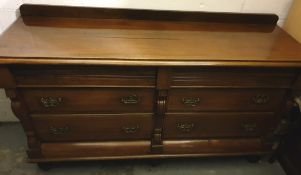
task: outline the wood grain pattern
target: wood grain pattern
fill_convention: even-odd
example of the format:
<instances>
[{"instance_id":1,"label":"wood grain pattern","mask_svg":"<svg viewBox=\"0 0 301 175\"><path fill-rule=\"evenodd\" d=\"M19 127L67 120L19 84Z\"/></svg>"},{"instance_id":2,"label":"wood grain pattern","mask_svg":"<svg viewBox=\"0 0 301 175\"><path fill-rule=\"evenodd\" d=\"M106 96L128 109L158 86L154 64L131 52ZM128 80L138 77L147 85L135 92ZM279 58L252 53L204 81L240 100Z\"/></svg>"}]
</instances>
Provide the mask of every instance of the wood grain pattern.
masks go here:
<instances>
[{"instance_id":1,"label":"wood grain pattern","mask_svg":"<svg viewBox=\"0 0 301 175\"><path fill-rule=\"evenodd\" d=\"M24 100L20 94L16 89L5 89L6 94L11 100L11 106L12 110L15 115L20 121L25 132L27 139L27 143L28 149L27 151L28 157L33 158L40 158L42 157L41 152L41 143L34 129L30 115L29 111Z\"/></svg>"},{"instance_id":2,"label":"wood grain pattern","mask_svg":"<svg viewBox=\"0 0 301 175\"><path fill-rule=\"evenodd\" d=\"M273 113L181 113L177 114L167 114L165 118L164 125L164 139L182 139L205 138L229 138L242 137L246 138L251 137L259 137L268 133L274 130L277 122L277 118L275 117Z\"/></svg>"},{"instance_id":3,"label":"wood grain pattern","mask_svg":"<svg viewBox=\"0 0 301 175\"><path fill-rule=\"evenodd\" d=\"M273 14L248 14L242 13L238 15L233 13L193 12L188 12L155 10L123 9L93 8L59 6L31 5L24 4L20 8L21 15L26 25L41 26L63 27L82 28L88 28L133 29L179 30L205 30L212 31L218 29L215 27L205 25L206 21L217 25L222 24L227 31L236 31L232 24L239 23L248 31L252 31L269 32L273 30L278 20L278 16ZM257 26L261 24L261 28Z\"/></svg>"},{"instance_id":4,"label":"wood grain pattern","mask_svg":"<svg viewBox=\"0 0 301 175\"><path fill-rule=\"evenodd\" d=\"M21 122L28 139L28 157L31 162L156 158L218 156L279 154L278 149L289 127L289 114L293 104L294 97L301 95L300 90L301 45L281 29L275 26L278 18L274 15L228 14L114 9L104 9L72 7L57 7L25 5L21 7L21 17L0 38L0 87L6 88L6 93L12 102L12 109Z\"/></svg>"},{"instance_id":5,"label":"wood grain pattern","mask_svg":"<svg viewBox=\"0 0 301 175\"><path fill-rule=\"evenodd\" d=\"M148 20L153 16L143 15L139 16L139 20L128 20L127 17L132 17L117 11L101 10L97 15L111 16L117 15L116 19L110 19L108 24L108 19L102 19L101 24L105 27L98 29L66 28L41 26L41 27L26 26L21 19L17 20L4 34L0 40L0 51L1 55L0 64L78 64L111 65L170 66L174 65L181 66L185 65L196 66L244 66L279 67L283 66L288 67L301 67L301 46L297 42L281 29L277 27L270 32L260 32L261 29L266 27L266 23L274 26L276 17L267 15L231 14L225 14L213 15L212 20L217 19L215 23L205 22L198 24L187 23L188 28L182 27L174 27L178 30L168 29L161 29L179 22L167 18L182 20L172 13L166 16L167 19L153 22ZM46 10L41 12L38 8L33 6L25 13L41 14L42 22L47 16L53 16L53 14L48 14ZM192 17L197 21L207 19L206 15L188 13L184 19ZM124 26L144 26L143 30L135 28L124 28ZM260 31L252 32L247 31L252 28L258 29ZM162 28L156 28L158 22L161 23ZM68 11L58 10L65 14L69 14ZM91 18L82 18L79 20L91 20ZM56 18L52 21L59 21L61 18ZM225 19L225 22L219 23L221 19ZM185 16L186 12L179 14ZM48 25L51 21L45 21ZM243 26L247 23L250 26ZM231 28L226 26L231 24ZM161 16L155 11L150 13L156 13ZM135 11L130 13L137 14ZM66 24L66 21L60 22ZM255 20L259 18L262 20Z\"/></svg>"},{"instance_id":6,"label":"wood grain pattern","mask_svg":"<svg viewBox=\"0 0 301 175\"><path fill-rule=\"evenodd\" d=\"M69 158L84 157L82 158L88 157L113 156L117 157L119 156L142 155L147 155L150 151L150 141L131 141L133 142L128 141L128 142L90 142L77 143L79 142L63 143L46 143L41 145L42 155L47 158L63 158L67 157Z\"/></svg>"},{"instance_id":7,"label":"wood grain pattern","mask_svg":"<svg viewBox=\"0 0 301 175\"><path fill-rule=\"evenodd\" d=\"M295 79L296 74L298 71L294 69L274 69L242 68L188 68L173 68L172 77L172 82L171 84L172 88L183 88L187 87L192 88L215 88L219 87L226 88L260 88L258 87L267 88L289 88Z\"/></svg>"},{"instance_id":8,"label":"wood grain pattern","mask_svg":"<svg viewBox=\"0 0 301 175\"><path fill-rule=\"evenodd\" d=\"M255 24L276 25L278 19L277 15L271 14L245 14L241 13L239 17L233 13L221 13L199 12L191 12L169 11L129 9L115 9L103 8L81 7L56 6L44 5L39 5L23 4L20 8L20 10L22 17L36 17L34 16L43 17L70 18L100 19L120 19L145 20L153 20L176 21L193 21L200 22L198 21L213 22L236 23L250 23Z\"/></svg>"},{"instance_id":9,"label":"wood grain pattern","mask_svg":"<svg viewBox=\"0 0 301 175\"><path fill-rule=\"evenodd\" d=\"M167 112L179 112L188 111L192 112L209 111L264 111L269 112L277 110L285 96L286 91L279 89L221 89L217 88L207 89L208 88L202 89L190 88L183 89L171 89L169 92L169 97L167 105ZM260 99L262 95L265 98L267 98L267 101L261 104L256 104L255 100L258 96ZM186 104L183 100L197 100L196 104L194 105L188 103Z\"/></svg>"},{"instance_id":10,"label":"wood grain pattern","mask_svg":"<svg viewBox=\"0 0 301 175\"><path fill-rule=\"evenodd\" d=\"M65 142L72 141L90 141L123 140L138 140L149 139L151 138L152 124L152 114L126 114L102 115L80 114L82 115L74 114L70 114L68 115L33 115L32 120L33 124L38 136L42 141L47 142L61 141ZM55 129L60 129L60 128L64 131L52 131Z\"/></svg>"},{"instance_id":11,"label":"wood grain pattern","mask_svg":"<svg viewBox=\"0 0 301 175\"><path fill-rule=\"evenodd\" d=\"M0 78L1 76L0 87L3 88L15 88L16 86L15 78L14 77L11 72L8 68L4 66L0 66Z\"/></svg>"},{"instance_id":12,"label":"wood grain pattern","mask_svg":"<svg viewBox=\"0 0 301 175\"><path fill-rule=\"evenodd\" d=\"M226 139L216 140L212 139L214 140L168 140L164 141L165 150L164 151L165 154L198 154L205 153L203 154L218 153L222 154L225 153L230 152L235 153L252 152L256 152L261 153L267 151L262 148L260 139L234 139L236 140Z\"/></svg>"},{"instance_id":13,"label":"wood grain pattern","mask_svg":"<svg viewBox=\"0 0 301 175\"><path fill-rule=\"evenodd\" d=\"M20 19L0 38L0 46L1 56L0 63L4 64L13 63L50 64L51 62L57 64L92 64L131 65L173 65L184 65L178 63L186 63L192 65L214 65L220 62L236 63L236 65L244 65L244 62L257 64L261 63L261 67L272 63L281 65L283 63L298 63L301 56L301 48L298 43L280 29L276 28L272 33L228 32L216 32L172 31L150 30L102 29L86 29L39 27L29 27L24 25ZM283 41L279 42L277 40L283 36ZM273 47L280 48L274 51ZM243 63L238 64L238 61Z\"/></svg>"},{"instance_id":14,"label":"wood grain pattern","mask_svg":"<svg viewBox=\"0 0 301 175\"><path fill-rule=\"evenodd\" d=\"M163 138L162 140L163 132L163 123L166 110L167 101L168 95L168 90L170 85L170 81L171 71L169 68L159 68L157 74L156 95L156 99L154 111L154 122L153 135L151 144L152 148L151 149L152 153L157 153L155 154L162 153L163 151Z\"/></svg>"},{"instance_id":15,"label":"wood grain pattern","mask_svg":"<svg viewBox=\"0 0 301 175\"><path fill-rule=\"evenodd\" d=\"M99 160L116 159L155 158L182 157L200 157L207 156L243 155L262 154L266 154L267 150L262 149L260 139L242 139L238 140L224 139L222 140L202 140L164 141L165 148L163 154L150 155L148 150L150 143L146 141L120 142L86 142L80 143L76 142L70 143L48 143L42 144L42 152L45 157L44 161L54 161L87 160ZM31 160L35 163L35 158ZM39 162L44 160L37 159Z\"/></svg>"},{"instance_id":16,"label":"wood grain pattern","mask_svg":"<svg viewBox=\"0 0 301 175\"><path fill-rule=\"evenodd\" d=\"M88 112L93 113L110 113L139 112L152 113L153 109L154 101L154 90L150 89L138 89L126 88L124 89L118 88L55 88L27 88L20 90L29 108L30 112L35 113L84 113ZM62 99L61 103L54 107L45 107L41 102L41 98L48 98L46 97L58 98ZM122 103L122 99L130 98L132 96L136 96L138 100L137 103L131 104Z\"/></svg>"},{"instance_id":17,"label":"wood grain pattern","mask_svg":"<svg viewBox=\"0 0 301 175\"><path fill-rule=\"evenodd\" d=\"M10 67L12 73L16 80L19 87L131 87L154 88L156 85L156 68L146 67L142 68L140 67L118 67L104 66L100 67L90 66L45 66L15 65Z\"/></svg>"},{"instance_id":18,"label":"wood grain pattern","mask_svg":"<svg viewBox=\"0 0 301 175\"><path fill-rule=\"evenodd\" d=\"M118 29L141 30L149 30L176 31L217 31L238 32L242 31L247 32L261 32L265 33L272 32L276 26L268 23L259 25L258 22L252 21L248 24L249 23L240 23L240 27L237 27L237 23L211 22L209 26L207 22L197 22L186 20L188 21L177 21L147 20L145 19L141 20L125 19L127 18L119 19L102 19L80 18L67 18L45 17L36 17L34 16L28 17L24 16L26 17L22 17L24 23L29 26L59 27L60 28L77 28L100 29Z\"/></svg>"}]
</instances>

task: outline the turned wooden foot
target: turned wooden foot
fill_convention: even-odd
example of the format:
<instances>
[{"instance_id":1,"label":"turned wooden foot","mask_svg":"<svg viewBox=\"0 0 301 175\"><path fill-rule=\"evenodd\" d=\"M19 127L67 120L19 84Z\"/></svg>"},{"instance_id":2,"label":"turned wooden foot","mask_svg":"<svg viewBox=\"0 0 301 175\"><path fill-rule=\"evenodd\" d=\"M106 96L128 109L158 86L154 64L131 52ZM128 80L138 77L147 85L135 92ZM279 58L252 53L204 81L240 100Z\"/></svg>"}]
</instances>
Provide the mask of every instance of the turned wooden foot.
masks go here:
<instances>
[{"instance_id":1,"label":"turned wooden foot","mask_svg":"<svg viewBox=\"0 0 301 175\"><path fill-rule=\"evenodd\" d=\"M253 163L257 163L263 158L260 156L248 156L247 159L248 162Z\"/></svg>"},{"instance_id":2,"label":"turned wooden foot","mask_svg":"<svg viewBox=\"0 0 301 175\"><path fill-rule=\"evenodd\" d=\"M47 171L51 169L52 165L51 163L37 163L37 165L39 168L40 169L44 171Z\"/></svg>"},{"instance_id":3,"label":"turned wooden foot","mask_svg":"<svg viewBox=\"0 0 301 175\"><path fill-rule=\"evenodd\" d=\"M278 154L274 154L270 156L268 160L269 163L275 163L273 162L277 161L278 157Z\"/></svg>"}]
</instances>

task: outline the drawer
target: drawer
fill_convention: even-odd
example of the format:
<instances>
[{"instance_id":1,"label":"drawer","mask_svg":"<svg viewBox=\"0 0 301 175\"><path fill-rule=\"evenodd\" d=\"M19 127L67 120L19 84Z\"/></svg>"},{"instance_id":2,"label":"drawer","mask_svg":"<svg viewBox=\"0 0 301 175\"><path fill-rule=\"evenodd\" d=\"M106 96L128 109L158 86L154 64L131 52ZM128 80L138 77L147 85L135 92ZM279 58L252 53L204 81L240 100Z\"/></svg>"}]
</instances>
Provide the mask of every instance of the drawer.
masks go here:
<instances>
[{"instance_id":1,"label":"drawer","mask_svg":"<svg viewBox=\"0 0 301 175\"><path fill-rule=\"evenodd\" d=\"M190 87L258 87L265 88L263 87L274 88L289 88L291 84L295 78L295 74L293 70L275 69L244 68L188 68L174 68L172 75L171 85L173 88Z\"/></svg>"},{"instance_id":2,"label":"drawer","mask_svg":"<svg viewBox=\"0 0 301 175\"><path fill-rule=\"evenodd\" d=\"M147 113L152 113L154 100L154 90L150 89L118 88L26 88L20 90L29 108L32 113L71 113L75 112L80 113L112 113L131 112L140 113L138 112Z\"/></svg>"},{"instance_id":3,"label":"drawer","mask_svg":"<svg viewBox=\"0 0 301 175\"><path fill-rule=\"evenodd\" d=\"M281 89L217 89L205 89L174 89L170 90L168 100L167 109L169 112L206 111L273 111L277 110L284 97L286 91Z\"/></svg>"},{"instance_id":4,"label":"drawer","mask_svg":"<svg viewBox=\"0 0 301 175\"><path fill-rule=\"evenodd\" d=\"M145 157L150 154L150 149L151 145L150 141L145 140L141 141L121 141L99 142L80 142L48 143L41 143L41 152L43 156L49 160L53 159L58 160L66 160L66 158L72 158L72 160L95 160L116 159L120 159L124 156L126 156L122 158L130 158L141 157L141 156Z\"/></svg>"},{"instance_id":5,"label":"drawer","mask_svg":"<svg viewBox=\"0 0 301 175\"><path fill-rule=\"evenodd\" d=\"M179 155L177 156L184 155L189 155L194 154L194 156L204 156L202 157L214 156L239 155L250 155L257 154L255 155L262 154L271 153L272 149L270 148L266 148L262 143L261 138L240 138L236 139L213 139L191 140L169 140L163 141L164 149L164 153L166 154Z\"/></svg>"},{"instance_id":6,"label":"drawer","mask_svg":"<svg viewBox=\"0 0 301 175\"><path fill-rule=\"evenodd\" d=\"M72 114L74 115L32 115L32 121L38 136L42 141L52 142L53 141L92 141L113 140L146 139L150 139L152 130L152 116L147 114L119 115L100 115L96 114L84 115Z\"/></svg>"},{"instance_id":7,"label":"drawer","mask_svg":"<svg viewBox=\"0 0 301 175\"><path fill-rule=\"evenodd\" d=\"M123 67L115 66L114 67L108 66L38 66L16 65L11 67L11 69L16 81L18 87L117 87L155 87L156 83L156 69L149 67L129 67L121 66Z\"/></svg>"},{"instance_id":8,"label":"drawer","mask_svg":"<svg viewBox=\"0 0 301 175\"><path fill-rule=\"evenodd\" d=\"M265 134L270 131L274 129L277 121L273 113L200 113L196 114L168 114L165 119L164 124L164 139L178 139L182 138L189 139L187 138L195 139L199 138L232 137L258 137Z\"/></svg>"}]
</instances>

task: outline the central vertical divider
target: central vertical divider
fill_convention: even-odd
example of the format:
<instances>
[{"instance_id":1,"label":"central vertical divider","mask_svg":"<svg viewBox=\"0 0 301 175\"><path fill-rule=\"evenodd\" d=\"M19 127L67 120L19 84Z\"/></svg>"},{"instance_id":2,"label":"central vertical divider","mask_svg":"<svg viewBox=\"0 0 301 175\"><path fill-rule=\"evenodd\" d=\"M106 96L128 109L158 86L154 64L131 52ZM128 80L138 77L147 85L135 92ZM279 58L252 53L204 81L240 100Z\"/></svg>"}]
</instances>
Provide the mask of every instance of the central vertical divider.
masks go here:
<instances>
[{"instance_id":1,"label":"central vertical divider","mask_svg":"<svg viewBox=\"0 0 301 175\"><path fill-rule=\"evenodd\" d=\"M163 138L162 140L163 134L163 126L164 118L167 106L167 103L168 91L170 87L171 72L171 68L159 67L157 70L156 96L155 100L154 111L154 115L153 119L154 121L152 137L151 144L151 153L158 154L162 153L163 151Z\"/></svg>"}]
</instances>

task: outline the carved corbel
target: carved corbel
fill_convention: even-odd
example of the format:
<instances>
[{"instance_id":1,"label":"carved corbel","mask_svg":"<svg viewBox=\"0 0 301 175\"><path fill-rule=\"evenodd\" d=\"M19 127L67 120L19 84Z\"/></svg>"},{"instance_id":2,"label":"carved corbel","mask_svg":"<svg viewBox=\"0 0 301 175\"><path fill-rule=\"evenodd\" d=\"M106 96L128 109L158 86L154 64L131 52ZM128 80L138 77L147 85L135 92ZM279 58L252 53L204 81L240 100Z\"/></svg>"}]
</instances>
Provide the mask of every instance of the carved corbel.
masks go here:
<instances>
[{"instance_id":1,"label":"carved corbel","mask_svg":"<svg viewBox=\"0 0 301 175\"><path fill-rule=\"evenodd\" d=\"M163 123L166 110L168 91L170 84L170 78L171 70L168 68L159 68L157 78L157 90L155 106L154 123L154 127L152 139L151 144L151 153L153 153L158 154L163 152L163 143L162 139L163 135Z\"/></svg>"},{"instance_id":2,"label":"carved corbel","mask_svg":"<svg viewBox=\"0 0 301 175\"><path fill-rule=\"evenodd\" d=\"M29 111L23 99L16 89L12 89L9 88L5 89L7 97L9 97L11 101L11 106L12 110L15 115L20 121L21 122L27 137L28 150L27 153L29 158L41 158L40 142L34 131L29 113Z\"/></svg>"},{"instance_id":3,"label":"carved corbel","mask_svg":"<svg viewBox=\"0 0 301 175\"><path fill-rule=\"evenodd\" d=\"M154 118L154 126L152 142L152 148L151 146L152 153L162 153L163 149L162 132L163 134L163 124L164 116L166 111L167 95L167 90L159 90L157 94L156 112Z\"/></svg>"}]
</instances>

